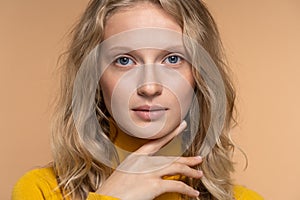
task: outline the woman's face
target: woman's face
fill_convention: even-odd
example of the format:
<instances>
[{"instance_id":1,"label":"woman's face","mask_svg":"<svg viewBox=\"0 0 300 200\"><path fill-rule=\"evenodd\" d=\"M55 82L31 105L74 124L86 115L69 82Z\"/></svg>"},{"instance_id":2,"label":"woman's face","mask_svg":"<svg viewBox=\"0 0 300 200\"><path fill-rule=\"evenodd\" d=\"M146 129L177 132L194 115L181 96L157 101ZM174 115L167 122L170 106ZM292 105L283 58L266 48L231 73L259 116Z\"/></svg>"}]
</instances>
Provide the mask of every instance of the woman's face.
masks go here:
<instances>
[{"instance_id":1,"label":"woman's face","mask_svg":"<svg viewBox=\"0 0 300 200\"><path fill-rule=\"evenodd\" d=\"M113 61L108 64L103 73L100 80L100 84L105 104L108 110L121 129L128 134L139 138L152 139L156 139L164 136L168 134L177 127L185 116L190 106L193 96L194 81L191 66L183 57L184 49L181 39L175 40L170 40L167 38L172 38L172 33L182 36L182 28L177 24L175 19L160 8L150 3L140 3L133 7L120 10L115 13L107 19L104 32L104 42L115 38L119 38L112 42L114 46L126 44L126 51L119 47L119 53L105 52L111 56ZM145 41L143 48L136 48L136 43L142 37L151 41L149 47L149 41ZM159 48L154 48L155 45L151 46L151 42L159 44ZM163 32L157 36L155 29ZM109 51L110 47L105 50Z\"/></svg>"}]
</instances>

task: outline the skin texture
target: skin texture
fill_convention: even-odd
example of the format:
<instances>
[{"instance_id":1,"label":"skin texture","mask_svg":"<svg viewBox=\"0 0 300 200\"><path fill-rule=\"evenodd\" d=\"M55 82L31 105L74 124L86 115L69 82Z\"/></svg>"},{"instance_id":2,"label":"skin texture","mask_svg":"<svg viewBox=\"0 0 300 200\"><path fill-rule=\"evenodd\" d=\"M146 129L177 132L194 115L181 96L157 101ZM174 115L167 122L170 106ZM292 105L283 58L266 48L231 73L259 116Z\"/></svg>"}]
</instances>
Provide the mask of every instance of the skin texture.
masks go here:
<instances>
[{"instance_id":1,"label":"skin texture","mask_svg":"<svg viewBox=\"0 0 300 200\"><path fill-rule=\"evenodd\" d=\"M176 180L164 180L162 177L170 175L181 175L192 178L200 179L203 173L192 168L201 163L202 159L199 157L181 157L167 166L159 170L141 173L130 173L126 172L126 168L116 169L98 190L97 193L104 195L116 197L125 200L151 200L165 193L171 192L175 192L193 197L199 196L199 192L195 190L183 182ZM155 104L162 105L169 108L166 114L166 124L160 132L148 139L152 139L126 158L121 164L123 166L133 166L142 160L143 166L151 165L151 160L157 160L165 158L152 155L169 142L177 135L181 133L187 126L185 121L181 122L182 118L179 107L179 103L175 95L169 90L162 85L155 83L147 83L138 88L129 98L129 108L130 116L134 122L139 126L147 126L147 123L155 123L155 121L142 119L132 113L131 110L134 105ZM166 28L181 33L181 29L174 19L161 9L149 3L140 3L133 7L118 11L110 17L107 21L105 29L105 40L121 32L139 28L147 28L151 27L162 28ZM141 49L130 53L131 58L135 61L127 68L116 62L106 69L100 80L102 90L105 103L110 113L112 112L111 104L111 100L113 92L119 80L128 69L133 68L141 64L149 64L158 62L173 67L174 65L166 61L168 55L164 50L150 49ZM176 70L190 85L194 84L191 67L186 61L182 60L176 64Z\"/></svg>"},{"instance_id":2,"label":"skin texture","mask_svg":"<svg viewBox=\"0 0 300 200\"><path fill-rule=\"evenodd\" d=\"M100 80L103 95L105 104L112 117L113 116L118 123L118 121L113 114L112 109L112 97L119 82L123 78L126 73L133 69L141 66L145 66L145 71L154 67L148 65L158 64L174 70L181 76L183 80L191 86L189 91L185 84L180 84L181 81L170 75L163 78L170 82L179 82L176 88L180 88L177 93L171 90L166 86L151 80L142 84L132 82L123 84L123 88L128 84L137 84L136 90L131 94L126 94L117 96L116 104L120 105L117 114L118 118L125 112L129 112L129 118L126 116L122 117L126 123L123 127L119 125L127 134L140 138L149 139L158 139L168 134L178 126L184 117L189 107L192 97L191 93L194 84L194 80L192 74L191 65L177 54L177 52L170 52L166 50L149 48L145 47L144 49L139 49L131 51L123 55L114 56L115 59L122 58L130 59L130 61L126 66L121 64L119 60L115 61L108 67L107 67ZM172 17L160 9L148 3L138 5L134 8L129 8L119 11L114 14L107 20L104 35L104 41L122 32L144 28L155 28L166 29L182 34L181 28ZM149 119L141 118L134 110L134 108L145 105L159 105L166 109L162 117ZM144 135L138 133L134 127L127 128L130 121L138 127L153 128L153 133ZM149 79L146 72L138 79ZM180 59L175 62L169 62L172 59ZM121 108L126 110L120 113ZM152 75L155 72L147 72ZM129 105L126 106L127 100ZM155 125L151 127L148 125ZM156 77L158 74L154 74Z\"/></svg>"}]
</instances>

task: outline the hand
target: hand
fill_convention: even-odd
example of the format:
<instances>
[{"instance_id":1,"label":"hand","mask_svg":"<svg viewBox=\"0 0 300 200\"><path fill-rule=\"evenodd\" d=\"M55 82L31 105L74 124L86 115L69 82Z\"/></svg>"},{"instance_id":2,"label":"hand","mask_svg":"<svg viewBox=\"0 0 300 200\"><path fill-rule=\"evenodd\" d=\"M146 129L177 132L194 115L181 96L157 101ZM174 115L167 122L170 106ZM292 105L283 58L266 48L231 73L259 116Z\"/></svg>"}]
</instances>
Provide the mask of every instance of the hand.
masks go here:
<instances>
[{"instance_id":1,"label":"hand","mask_svg":"<svg viewBox=\"0 0 300 200\"><path fill-rule=\"evenodd\" d=\"M151 200L162 194L169 192L174 192L190 196L191 197L198 197L200 193L181 181L173 180L165 180L161 177L173 175L182 175L187 177L199 179L203 176L203 172L190 168L201 163L202 159L199 157L180 157L180 158L156 156L151 156L177 135L183 131L186 126L186 122L182 122L180 126L178 127L171 133L162 138L149 142L141 147L131 155L127 157L103 184L98 190L97 193L118 198L124 200ZM159 170L154 170L152 169L159 168ZM136 173L132 172L136 169Z\"/></svg>"}]
</instances>

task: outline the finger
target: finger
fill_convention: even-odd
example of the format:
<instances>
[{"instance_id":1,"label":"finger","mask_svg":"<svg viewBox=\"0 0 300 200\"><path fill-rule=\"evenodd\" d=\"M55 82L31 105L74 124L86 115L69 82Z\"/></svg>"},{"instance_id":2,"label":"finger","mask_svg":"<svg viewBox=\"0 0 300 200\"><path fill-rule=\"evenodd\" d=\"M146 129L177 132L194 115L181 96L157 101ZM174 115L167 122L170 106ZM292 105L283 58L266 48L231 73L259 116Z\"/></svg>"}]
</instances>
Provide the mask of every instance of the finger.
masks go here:
<instances>
[{"instance_id":1,"label":"finger","mask_svg":"<svg viewBox=\"0 0 300 200\"><path fill-rule=\"evenodd\" d=\"M163 182L162 187L163 193L172 192L179 193L185 195L187 195L191 197L198 197L200 193L196 190L184 183L180 181L168 180L162 180Z\"/></svg>"},{"instance_id":2,"label":"finger","mask_svg":"<svg viewBox=\"0 0 300 200\"><path fill-rule=\"evenodd\" d=\"M178 163L174 163L168 167L165 168L159 171L158 174L159 175L162 177L165 176L177 175L181 175L192 178L199 179L203 176L203 172L192 168L184 164Z\"/></svg>"},{"instance_id":3,"label":"finger","mask_svg":"<svg viewBox=\"0 0 300 200\"><path fill-rule=\"evenodd\" d=\"M193 157L179 157L176 161L176 162L190 166L195 166L201 163L202 163L203 159L201 158L203 157L197 156Z\"/></svg>"},{"instance_id":4,"label":"finger","mask_svg":"<svg viewBox=\"0 0 300 200\"><path fill-rule=\"evenodd\" d=\"M186 128L187 124L184 120L174 131L167 135L159 139L155 140L152 141L147 143L138 149L135 153L140 154L151 155L157 152L158 151L166 144L170 141L176 136L180 133Z\"/></svg>"}]
</instances>

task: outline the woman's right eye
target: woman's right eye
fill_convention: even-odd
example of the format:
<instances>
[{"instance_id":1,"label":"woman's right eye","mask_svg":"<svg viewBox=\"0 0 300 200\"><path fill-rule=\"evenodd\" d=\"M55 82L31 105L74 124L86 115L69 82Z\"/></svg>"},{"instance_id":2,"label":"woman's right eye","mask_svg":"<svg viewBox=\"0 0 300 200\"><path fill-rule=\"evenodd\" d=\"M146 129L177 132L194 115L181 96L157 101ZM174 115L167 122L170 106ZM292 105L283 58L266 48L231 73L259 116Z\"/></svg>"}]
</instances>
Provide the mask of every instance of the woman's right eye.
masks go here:
<instances>
[{"instance_id":1,"label":"woman's right eye","mask_svg":"<svg viewBox=\"0 0 300 200\"><path fill-rule=\"evenodd\" d=\"M115 63L120 66L126 67L131 66L135 64L133 60L131 58L123 56L124 57L120 57L116 59Z\"/></svg>"}]
</instances>

